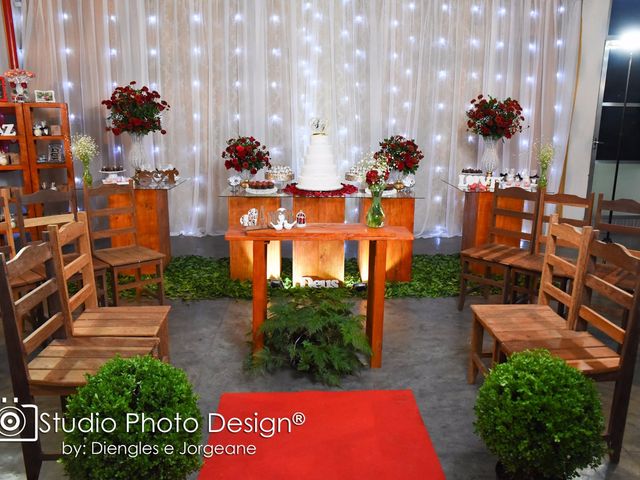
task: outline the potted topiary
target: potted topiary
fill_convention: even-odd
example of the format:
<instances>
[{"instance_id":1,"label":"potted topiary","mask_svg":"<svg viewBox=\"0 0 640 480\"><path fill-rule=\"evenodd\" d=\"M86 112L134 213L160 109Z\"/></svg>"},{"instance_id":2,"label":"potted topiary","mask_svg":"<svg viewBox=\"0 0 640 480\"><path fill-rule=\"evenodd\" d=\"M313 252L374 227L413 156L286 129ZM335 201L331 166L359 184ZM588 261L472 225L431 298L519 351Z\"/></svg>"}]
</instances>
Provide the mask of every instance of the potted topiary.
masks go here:
<instances>
[{"instance_id":1,"label":"potted topiary","mask_svg":"<svg viewBox=\"0 0 640 480\"><path fill-rule=\"evenodd\" d=\"M69 398L65 415L65 432L62 462L69 478L100 480L146 478L171 480L184 479L202 466L199 451L202 419L197 404L197 398L185 373L181 370L151 357L116 358L108 362L93 376L88 376L88 382Z\"/></svg>"},{"instance_id":2,"label":"potted topiary","mask_svg":"<svg viewBox=\"0 0 640 480\"><path fill-rule=\"evenodd\" d=\"M492 453L499 457L496 471L498 479L539 480L562 480L576 477L579 469L598 466L606 450L603 438L604 422L599 396L592 380L544 350L515 353L508 361L495 367L486 378L479 392L475 407L476 418L475 429Z\"/></svg>"}]
</instances>

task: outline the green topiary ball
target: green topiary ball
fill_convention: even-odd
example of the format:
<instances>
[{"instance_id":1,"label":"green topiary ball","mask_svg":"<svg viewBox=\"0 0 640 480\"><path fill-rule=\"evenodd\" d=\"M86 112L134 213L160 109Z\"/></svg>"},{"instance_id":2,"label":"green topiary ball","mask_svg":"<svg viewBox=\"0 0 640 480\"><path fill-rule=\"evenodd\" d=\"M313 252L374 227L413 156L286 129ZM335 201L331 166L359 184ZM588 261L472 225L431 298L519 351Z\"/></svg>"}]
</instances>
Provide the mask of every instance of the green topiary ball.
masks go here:
<instances>
[{"instance_id":1,"label":"green topiary ball","mask_svg":"<svg viewBox=\"0 0 640 480\"><path fill-rule=\"evenodd\" d=\"M202 418L197 405L197 398L185 373L181 370L151 357L116 358L108 362L93 376L89 376L86 386L79 388L77 393L69 398L65 419L66 431L76 422L72 431L65 433L62 462L68 475L73 479L89 479L102 480L144 478L159 480L174 480L183 479L201 467L202 462L199 453L180 454L186 445L200 446ZM88 421L80 423L80 419L92 419L92 426L87 429ZM171 419L171 424L164 420L158 423L161 418Z\"/></svg>"},{"instance_id":2,"label":"green topiary ball","mask_svg":"<svg viewBox=\"0 0 640 480\"><path fill-rule=\"evenodd\" d=\"M560 359L553 357L545 349L514 354L507 363L500 364L491 371L479 391L475 407L476 418L475 429L492 453L497 456L507 473L520 480L535 479L559 479L574 478L578 469L598 466L606 451L603 438L604 422L599 396L593 381Z\"/></svg>"}]
</instances>

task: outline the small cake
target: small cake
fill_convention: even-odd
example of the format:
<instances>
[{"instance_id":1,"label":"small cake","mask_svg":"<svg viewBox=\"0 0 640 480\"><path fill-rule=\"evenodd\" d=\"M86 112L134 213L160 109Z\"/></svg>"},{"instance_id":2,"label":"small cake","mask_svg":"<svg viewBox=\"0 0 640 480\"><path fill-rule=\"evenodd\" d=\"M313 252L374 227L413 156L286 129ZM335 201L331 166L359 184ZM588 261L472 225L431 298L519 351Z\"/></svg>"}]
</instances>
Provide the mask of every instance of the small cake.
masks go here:
<instances>
[{"instance_id":1,"label":"small cake","mask_svg":"<svg viewBox=\"0 0 640 480\"><path fill-rule=\"evenodd\" d=\"M271 180L285 182L289 181L293 179L293 171L290 166L284 165L272 165L270 169L266 172L265 177L267 180Z\"/></svg>"},{"instance_id":2,"label":"small cake","mask_svg":"<svg viewBox=\"0 0 640 480\"><path fill-rule=\"evenodd\" d=\"M374 156L373 152L369 152L359 161L355 165L351 167L345 175L345 179L349 181L358 182L364 182L366 175L366 173L369 169L371 163L374 159L373 156Z\"/></svg>"}]
</instances>

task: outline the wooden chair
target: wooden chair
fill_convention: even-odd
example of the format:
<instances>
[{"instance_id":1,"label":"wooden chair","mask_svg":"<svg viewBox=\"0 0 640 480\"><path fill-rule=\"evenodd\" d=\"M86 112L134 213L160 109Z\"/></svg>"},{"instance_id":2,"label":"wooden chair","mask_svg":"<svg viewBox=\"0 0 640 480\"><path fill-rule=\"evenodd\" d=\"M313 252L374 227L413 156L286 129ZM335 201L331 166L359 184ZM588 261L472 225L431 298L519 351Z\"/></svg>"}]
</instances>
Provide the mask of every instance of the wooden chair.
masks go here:
<instances>
[{"instance_id":1,"label":"wooden chair","mask_svg":"<svg viewBox=\"0 0 640 480\"><path fill-rule=\"evenodd\" d=\"M0 189L0 213L3 217L0 221L0 236L5 240L0 240L0 253L5 254L6 258L13 258L16 253L15 241L10 209L10 189ZM43 272L35 272L30 270L26 270L14 278L12 286L16 294L29 290L35 286L45 278Z\"/></svg>"},{"instance_id":2,"label":"wooden chair","mask_svg":"<svg viewBox=\"0 0 640 480\"><path fill-rule=\"evenodd\" d=\"M129 357L138 355L157 354L158 338L118 338L96 337L74 338L66 327L70 322L66 319L59 288L60 280L55 277L51 250L48 242L24 247L13 259L7 262L3 254L0 263L0 308L14 396L21 405L34 405L34 396L66 396L75 392L78 386L86 384L86 374L95 374L102 365L114 356ZM32 411L25 411L26 426L21 434L23 439L36 437L36 441L25 441L21 443L26 472L29 480L37 480L43 460L56 460L61 455L42 452ZM36 288L18 298L14 296L12 284L23 271L37 268L45 265L46 279ZM30 332L25 332L22 327L26 315L43 303L48 305L45 322Z\"/></svg>"},{"instance_id":3,"label":"wooden chair","mask_svg":"<svg viewBox=\"0 0 640 480\"><path fill-rule=\"evenodd\" d=\"M137 234L134 191L131 184L125 186L121 185L104 185L92 188L85 186L85 207L88 214L90 235L94 257L109 265L112 275L114 304L118 306L120 302L120 292L136 288L136 299L140 298L141 288L150 285L157 285L157 297L160 305L164 304L163 270L164 254L155 251L138 245ZM122 283L119 274L134 271L134 281L129 283ZM156 269L149 279L142 279L142 270L146 267ZM110 200L119 201L114 197L119 197L120 201L124 200L124 206L109 207ZM108 240L112 243L107 247L100 243ZM104 202L105 207L95 206L98 201Z\"/></svg>"},{"instance_id":4,"label":"wooden chair","mask_svg":"<svg viewBox=\"0 0 640 480\"><path fill-rule=\"evenodd\" d=\"M511 303L518 303L518 293L522 293L526 300L531 301L536 295L538 289L544 261L544 249L548 236L550 214L546 213L552 208L559 216L558 223L569 224L580 228L590 225L593 211L594 197L593 193L586 197L567 194L548 194L544 191L541 191L539 202L539 214L537 218L536 237L533 252L529 254L504 261L510 268L509 295ZM574 207L582 210L582 218L577 219L560 216L562 211L567 207ZM560 279L566 291L567 277ZM524 285L519 285L522 278Z\"/></svg>"},{"instance_id":5,"label":"wooden chair","mask_svg":"<svg viewBox=\"0 0 640 480\"><path fill-rule=\"evenodd\" d=\"M577 316L565 329L581 331L568 338L557 339L556 332L541 332L537 338L513 338L501 343L501 351L506 355L527 349L544 348L597 381L611 381L615 383L606 437L611 451L610 456L612 462L617 463L620 456L638 349L640 302L640 258L633 255L621 244L608 244L593 238L589 247L590 266L583 282L582 295L575 295L584 302L576 308ZM632 293L624 290L598 276L595 266L602 260L627 273L636 280ZM617 306L621 313L612 309L612 305ZM594 293L598 297L598 302L593 301ZM618 345L617 349L611 348L610 345Z\"/></svg>"},{"instance_id":6,"label":"wooden chair","mask_svg":"<svg viewBox=\"0 0 640 480\"><path fill-rule=\"evenodd\" d=\"M30 239L30 233L52 224L63 224L75 220L77 213L76 198L72 191L54 190L41 190L31 194L22 194L21 189L17 188L13 190L16 206L16 221L20 236L21 247L33 243L39 243L38 238ZM98 287L98 293L103 305L107 305L107 283L106 276L108 265L97 259L94 262L94 273ZM24 216L25 209L39 216ZM71 260L74 254L70 253L66 260Z\"/></svg>"},{"instance_id":7,"label":"wooden chair","mask_svg":"<svg viewBox=\"0 0 640 480\"><path fill-rule=\"evenodd\" d=\"M608 212L615 212L633 216L640 215L640 203L631 199L604 200L604 196L600 192L598 199L594 224L597 229L601 231L601 238L604 236L608 241L612 238L618 243L625 245L634 256L640 256L640 244L640 226L628 225L617 223L609 223ZM636 280L632 273L605 262L601 262L596 265L596 274L610 283L612 283L625 290L630 291L635 288Z\"/></svg>"},{"instance_id":8,"label":"wooden chair","mask_svg":"<svg viewBox=\"0 0 640 480\"><path fill-rule=\"evenodd\" d=\"M3 253L11 258L16 255L14 234L12 226L12 221L9 203L10 202L8 189L0 189L0 253Z\"/></svg>"},{"instance_id":9,"label":"wooden chair","mask_svg":"<svg viewBox=\"0 0 640 480\"><path fill-rule=\"evenodd\" d=\"M538 304L534 305L471 305L473 316L472 320L471 343L468 376L469 383L474 383L479 371L486 372L487 368L484 363L484 358L491 357L491 363L498 362L502 342L525 338L529 339L546 338L547 332L551 331L560 339L581 334L566 327L576 323L577 311L582 299L582 286L588 259L588 244L595 235L592 227L584 227L580 232L576 227L557 223L557 215L552 215L545 253ZM578 255L575 264L557 254L556 249L559 242L565 245L569 245L578 250ZM569 276L575 279L571 284L571 295L553 284L553 277ZM563 304L568 310L567 321L554 311L549 304L554 301ZM485 331L493 340L493 349L489 352L483 351L483 338Z\"/></svg>"},{"instance_id":10,"label":"wooden chair","mask_svg":"<svg viewBox=\"0 0 640 480\"><path fill-rule=\"evenodd\" d=\"M108 337L112 336L129 337L156 337L160 339L159 354L164 361L169 362L168 317L171 306L142 306L98 307L95 280L93 273L91 249L86 212L80 211L78 215L78 221L65 224L62 228L55 225L48 226L48 236L54 256L54 264L57 276L65 280L64 284L65 288L61 289L63 300L63 309L67 309L66 319L73 320L68 329L74 337ZM66 281L75 277L81 277L82 288L70 296ZM63 248L68 245L77 245L78 250L70 263L63 254Z\"/></svg>"},{"instance_id":11,"label":"wooden chair","mask_svg":"<svg viewBox=\"0 0 640 480\"><path fill-rule=\"evenodd\" d=\"M491 287L496 287L500 289L503 297L503 303L507 303L510 277L507 262L521 256L524 256L532 252L535 235L537 208L540 192L528 192L520 188L497 189L494 194L492 210L492 222L489 228L489 243L463 250L460 255L462 268L458 309L463 310L466 295L474 289L467 290L467 284L472 283L482 287L486 298ZM525 221L529 221L531 225L531 232L525 232ZM500 281L492 277L496 274L503 275ZM483 270L483 275L475 273L479 270Z\"/></svg>"}]
</instances>

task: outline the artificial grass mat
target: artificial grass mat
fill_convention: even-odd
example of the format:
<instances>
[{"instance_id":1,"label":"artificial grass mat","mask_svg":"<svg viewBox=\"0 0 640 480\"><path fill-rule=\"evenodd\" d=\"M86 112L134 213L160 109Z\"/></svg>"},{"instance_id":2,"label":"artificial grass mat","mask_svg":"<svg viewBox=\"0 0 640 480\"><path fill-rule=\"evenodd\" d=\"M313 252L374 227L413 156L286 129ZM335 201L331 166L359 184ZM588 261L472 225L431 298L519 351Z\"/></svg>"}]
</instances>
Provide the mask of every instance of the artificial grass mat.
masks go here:
<instances>
[{"instance_id":1,"label":"artificial grass mat","mask_svg":"<svg viewBox=\"0 0 640 480\"><path fill-rule=\"evenodd\" d=\"M218 259L198 256L182 256L173 258L165 271L165 293L170 299L199 300L223 298L251 299L251 281L231 280L229 276L229 258ZM460 267L459 255L418 255L413 257L412 282L386 282L385 298L411 297L427 297L432 298L458 296ZM344 286L340 287L347 295L355 297L366 297L366 292L353 289L354 284L361 282L356 259L352 258L345 261L345 279ZM282 259L282 268L281 279L285 288L269 288L271 295L278 295L292 289L292 264L290 259Z\"/></svg>"}]
</instances>

